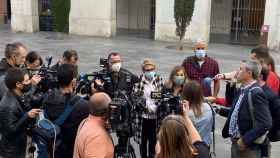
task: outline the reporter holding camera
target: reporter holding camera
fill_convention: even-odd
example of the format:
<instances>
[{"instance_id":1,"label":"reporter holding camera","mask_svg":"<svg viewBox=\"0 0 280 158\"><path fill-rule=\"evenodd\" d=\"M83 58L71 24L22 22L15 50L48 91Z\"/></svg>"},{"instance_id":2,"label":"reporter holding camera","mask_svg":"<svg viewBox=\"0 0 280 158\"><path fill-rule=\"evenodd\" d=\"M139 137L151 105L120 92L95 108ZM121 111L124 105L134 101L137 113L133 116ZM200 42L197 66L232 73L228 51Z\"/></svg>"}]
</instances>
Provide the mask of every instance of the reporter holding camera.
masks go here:
<instances>
[{"instance_id":1,"label":"reporter holding camera","mask_svg":"<svg viewBox=\"0 0 280 158\"><path fill-rule=\"evenodd\" d=\"M142 69L143 73L140 77L140 82L134 85L134 92L141 95L146 101L145 105L144 106L144 110L141 115L140 121L138 125L139 126L137 133L138 138L137 142L140 143L140 147L141 155L142 158L153 158L155 153L154 148L156 141L157 116L157 109L160 104L161 103L157 100L151 98L151 93L154 92L159 92L162 90L163 86L163 82L161 77L155 72L156 68L155 64L149 59L145 59L142 65ZM148 145L148 149L149 153L147 153L147 147ZM140 139L141 137L141 141L139 141Z\"/></svg>"},{"instance_id":2,"label":"reporter holding camera","mask_svg":"<svg viewBox=\"0 0 280 158\"><path fill-rule=\"evenodd\" d=\"M42 111L39 109L30 109L25 105L27 104L23 98L23 94L29 91L31 87L31 82L27 73L24 71L17 68L10 68L7 72L4 80L6 85L8 89L7 93L6 93L0 103L0 131L2 135L2 138L0 142L0 157L7 158L25 158L26 154L27 142L27 135L29 127L33 124L34 118Z\"/></svg>"},{"instance_id":3,"label":"reporter holding camera","mask_svg":"<svg viewBox=\"0 0 280 158\"><path fill-rule=\"evenodd\" d=\"M8 90L4 82L4 78L7 71L11 68L23 68L26 61L27 52L27 48L21 43L16 42L18 43L7 44L5 50L5 58L2 59L0 63L0 101L5 94ZM31 82L33 86L38 84L39 83L41 79L40 76L36 75L34 75L31 79L32 82Z\"/></svg>"},{"instance_id":4,"label":"reporter holding camera","mask_svg":"<svg viewBox=\"0 0 280 158\"><path fill-rule=\"evenodd\" d=\"M58 67L57 76L59 87L59 89L49 90L45 95L43 102L44 109L49 120L53 122L57 119L62 115L63 115L67 107L69 106L73 108L71 112L67 117L60 127L61 131L60 130L61 140L61 145L57 147L54 158L59 158L61 157L66 158L71 158L73 155L74 146L76 134L79 125L82 120L87 117L89 112L88 107L88 102L75 94L74 95L74 91L76 84L76 78L77 74L76 73L75 66L70 64L63 64Z\"/></svg>"},{"instance_id":5,"label":"reporter holding camera","mask_svg":"<svg viewBox=\"0 0 280 158\"><path fill-rule=\"evenodd\" d=\"M77 65L79 57L77 51L73 50L67 50L65 51L64 52L62 58L54 65L50 68L52 69L50 70L57 71L59 67L60 66L64 64L68 64L76 66L75 67L75 69L77 72L78 75L78 65Z\"/></svg>"},{"instance_id":6,"label":"reporter holding camera","mask_svg":"<svg viewBox=\"0 0 280 158\"><path fill-rule=\"evenodd\" d=\"M102 71L105 72L107 77L110 78L110 83L98 80L95 81L98 88L97 91L101 91L105 92L112 98L120 97L118 95L119 90L120 91L124 91L127 93L126 94L130 95L133 89L134 84L138 82L140 82L139 81L138 77L122 67L122 60L120 54L116 52L113 52L108 55L108 64L106 68L106 69Z\"/></svg>"},{"instance_id":7,"label":"reporter holding camera","mask_svg":"<svg viewBox=\"0 0 280 158\"><path fill-rule=\"evenodd\" d=\"M25 66L28 69L34 70L38 70L43 64L43 61L40 55L35 51L32 51L28 53L26 57Z\"/></svg>"},{"instance_id":8,"label":"reporter holding camera","mask_svg":"<svg viewBox=\"0 0 280 158\"><path fill-rule=\"evenodd\" d=\"M73 158L89 158L93 157L98 158L114 158L114 146L111 138L106 128L108 122L109 116L109 106L111 99L107 94L103 93L96 93L89 99L89 105L90 113L88 117L81 122L77 133Z\"/></svg>"},{"instance_id":9,"label":"reporter holding camera","mask_svg":"<svg viewBox=\"0 0 280 158\"><path fill-rule=\"evenodd\" d=\"M214 121L213 113L211 108L209 104L204 102L203 92L202 88L198 82L194 81L189 81L189 82L185 84L183 90L182 95L182 99L188 101L190 109L188 115L190 119L198 131L203 141L210 147L211 141L211 133Z\"/></svg>"},{"instance_id":10,"label":"reporter holding camera","mask_svg":"<svg viewBox=\"0 0 280 158\"><path fill-rule=\"evenodd\" d=\"M177 157L184 158L209 158L209 148L202 140L199 134L188 115L189 111L189 102L185 100L182 105L183 107L183 116L177 115L169 115L163 120L157 136L157 143L155 148L156 152L155 158L179 158Z\"/></svg>"}]
</instances>

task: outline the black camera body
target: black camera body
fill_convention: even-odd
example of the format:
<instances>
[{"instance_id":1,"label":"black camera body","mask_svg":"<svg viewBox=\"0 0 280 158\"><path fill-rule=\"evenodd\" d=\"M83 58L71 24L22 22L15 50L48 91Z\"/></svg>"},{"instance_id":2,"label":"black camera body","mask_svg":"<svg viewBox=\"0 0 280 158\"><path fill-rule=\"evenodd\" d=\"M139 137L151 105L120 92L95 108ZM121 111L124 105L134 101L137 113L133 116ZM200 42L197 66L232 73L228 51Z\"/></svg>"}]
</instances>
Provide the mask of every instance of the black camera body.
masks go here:
<instances>
[{"instance_id":1,"label":"black camera body","mask_svg":"<svg viewBox=\"0 0 280 158\"><path fill-rule=\"evenodd\" d=\"M83 95L86 94L91 94L91 84L97 80L97 79L102 81L103 82L107 84L111 82L111 80L108 76L106 72L94 72L88 74L82 75L81 74L78 80L78 84L76 88L76 93L79 93ZM95 83L95 88L98 89L100 88Z\"/></svg>"},{"instance_id":2,"label":"black camera body","mask_svg":"<svg viewBox=\"0 0 280 158\"><path fill-rule=\"evenodd\" d=\"M154 92L151 93L151 98L161 100L161 104L159 108L161 114L166 115L162 117L164 117L168 115L171 114L182 115L183 113L183 108L181 102L181 100L179 96L174 96L170 93Z\"/></svg>"},{"instance_id":3,"label":"black camera body","mask_svg":"<svg viewBox=\"0 0 280 158\"><path fill-rule=\"evenodd\" d=\"M78 83L76 89L76 93L78 93L84 95L90 95L91 93L91 84L96 80L100 80L105 84L111 84L111 79L108 75L108 69L107 71L108 64L108 60L103 58L101 58L100 61L100 66L102 69L102 70L98 72L94 72L86 74L82 74L79 76ZM95 83L95 88L97 89L101 88L96 84Z\"/></svg>"},{"instance_id":4,"label":"black camera body","mask_svg":"<svg viewBox=\"0 0 280 158\"><path fill-rule=\"evenodd\" d=\"M116 98L113 98L111 103L110 104L110 115L109 119L111 126L111 131L116 132L118 137L132 137L134 132L132 124L133 124L133 120L132 118L133 112L133 108L129 97L123 91L122 95L118 95L120 96Z\"/></svg>"}]
</instances>

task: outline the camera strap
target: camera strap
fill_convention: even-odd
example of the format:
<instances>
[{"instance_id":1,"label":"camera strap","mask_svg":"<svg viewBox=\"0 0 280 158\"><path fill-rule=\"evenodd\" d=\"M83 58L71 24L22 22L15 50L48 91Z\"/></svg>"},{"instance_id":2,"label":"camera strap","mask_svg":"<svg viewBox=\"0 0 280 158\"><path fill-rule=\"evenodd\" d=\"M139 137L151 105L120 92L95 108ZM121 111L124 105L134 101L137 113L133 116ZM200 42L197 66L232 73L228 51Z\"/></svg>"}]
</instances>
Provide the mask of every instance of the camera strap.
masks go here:
<instances>
[{"instance_id":1,"label":"camera strap","mask_svg":"<svg viewBox=\"0 0 280 158\"><path fill-rule=\"evenodd\" d=\"M215 119L216 114L215 111L212 106L209 102L206 102L209 106L211 110L212 114L213 121L212 130L212 138L213 136L212 145L213 148L209 155L210 158L216 158L216 149L215 134L215 127L216 129L215 125L216 127L215 122L216 124Z\"/></svg>"},{"instance_id":2,"label":"camera strap","mask_svg":"<svg viewBox=\"0 0 280 158\"><path fill-rule=\"evenodd\" d=\"M77 104L81 99L79 96L74 96L74 97L70 99L66 99L66 103L65 101L64 107L65 107L63 112L54 122L55 124L59 126L63 125L65 121L69 116L72 112Z\"/></svg>"}]
</instances>

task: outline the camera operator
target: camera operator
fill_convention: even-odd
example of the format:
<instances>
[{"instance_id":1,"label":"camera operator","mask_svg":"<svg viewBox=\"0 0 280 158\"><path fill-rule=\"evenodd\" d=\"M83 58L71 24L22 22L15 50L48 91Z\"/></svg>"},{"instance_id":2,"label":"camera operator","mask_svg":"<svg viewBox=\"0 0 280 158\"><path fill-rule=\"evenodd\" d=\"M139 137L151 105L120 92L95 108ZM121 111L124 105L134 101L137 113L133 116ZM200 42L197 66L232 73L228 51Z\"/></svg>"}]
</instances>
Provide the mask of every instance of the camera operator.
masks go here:
<instances>
[{"instance_id":1,"label":"camera operator","mask_svg":"<svg viewBox=\"0 0 280 158\"><path fill-rule=\"evenodd\" d=\"M55 152L55 158L59 158L61 157L66 158L70 158L73 156L73 152L75 140L76 133L79 125L82 120L87 117L89 112L88 107L88 102L73 93L76 85L76 78L77 74L76 73L75 66L70 64L63 64L58 67L57 76L59 87L59 89L54 89L49 91L45 96L43 102L44 109L50 121L54 122L58 118L64 113L66 107L65 103L69 103L68 106L74 106L73 110L60 127L61 131L60 132L61 137L62 135L61 141L61 145L57 147L57 149Z\"/></svg>"},{"instance_id":2,"label":"camera operator","mask_svg":"<svg viewBox=\"0 0 280 158\"><path fill-rule=\"evenodd\" d=\"M74 71L77 71L77 76L78 74L78 67L77 62L78 64L78 59L79 59L77 51L73 50L66 50L63 54L62 60L61 58L57 63L58 64L53 65L51 68L51 70L56 71L57 71L60 65L65 64L69 64L74 65L76 70Z\"/></svg>"},{"instance_id":3,"label":"camera operator","mask_svg":"<svg viewBox=\"0 0 280 158\"><path fill-rule=\"evenodd\" d=\"M26 62L27 49L23 44L19 43L13 43L11 44L7 44L6 47L5 52L5 56L0 63L0 100L8 90L5 84L4 83L4 77L7 70L11 68L19 68L23 66L24 66L25 60ZM35 75L31 78L31 82L33 86L38 84L39 83L41 79L40 76L36 75Z\"/></svg>"},{"instance_id":4,"label":"camera operator","mask_svg":"<svg viewBox=\"0 0 280 158\"><path fill-rule=\"evenodd\" d=\"M43 61L41 57L38 53L39 52L33 51L32 51L28 53L26 57L25 66L27 69L36 70L40 68L43 64Z\"/></svg>"},{"instance_id":5,"label":"camera operator","mask_svg":"<svg viewBox=\"0 0 280 158\"><path fill-rule=\"evenodd\" d=\"M89 103L90 115L84 120L81 123L78 130L75 143L75 148L73 158L87 158L91 157L102 158L114 158L114 148L112 140L108 132L107 133L106 125L108 121L109 117L109 105L111 101L110 97L104 93L96 93L90 98Z\"/></svg>"},{"instance_id":6,"label":"camera operator","mask_svg":"<svg viewBox=\"0 0 280 158\"><path fill-rule=\"evenodd\" d=\"M115 98L118 97L118 94L115 94L119 91L124 91L129 95L131 94L133 87L133 85L139 81L138 77L133 74L127 70L123 68L122 67L122 62L121 57L119 53L113 52L114 53L110 53L108 57L108 62L107 69L102 71L106 71L107 75L111 80L111 83L107 83L107 82L102 83L102 81L98 80L95 81L98 87L101 87L96 89L98 90L96 91L103 91L107 93L111 98Z\"/></svg>"},{"instance_id":7,"label":"camera operator","mask_svg":"<svg viewBox=\"0 0 280 158\"><path fill-rule=\"evenodd\" d=\"M17 68L12 68L8 70L4 80L6 85L8 89L7 93L6 93L0 103L0 122L2 138L0 142L0 157L7 158L25 158L26 153L27 141L27 133L29 125L31 125L33 121L32 120L42 111L39 109L29 109L26 105L26 103L22 96L25 93L29 91L31 87L31 82L27 73L24 71Z\"/></svg>"},{"instance_id":8,"label":"camera operator","mask_svg":"<svg viewBox=\"0 0 280 158\"><path fill-rule=\"evenodd\" d=\"M0 63L0 76L6 75L5 74L9 68L20 68L25 62L26 57L27 53L27 48L21 43L10 43L12 44L7 44L5 50L5 58L2 59Z\"/></svg>"},{"instance_id":9,"label":"camera operator","mask_svg":"<svg viewBox=\"0 0 280 158\"><path fill-rule=\"evenodd\" d=\"M138 94L146 100L144 107L144 110L141 115L142 115L139 122L138 129L136 136L136 140L140 145L141 157L144 158L153 158L155 154L155 150L154 149L156 143L156 139L157 117L157 109L160 104L160 101L156 99L152 99L151 93L154 92L159 92L161 91L163 87L163 83L162 79L155 71L156 67L154 63L149 59L145 59L142 65L142 69L143 73L140 77L140 82L134 85L134 93ZM149 143L148 149L149 153L147 153L147 146ZM141 143L139 140L141 137Z\"/></svg>"}]
</instances>

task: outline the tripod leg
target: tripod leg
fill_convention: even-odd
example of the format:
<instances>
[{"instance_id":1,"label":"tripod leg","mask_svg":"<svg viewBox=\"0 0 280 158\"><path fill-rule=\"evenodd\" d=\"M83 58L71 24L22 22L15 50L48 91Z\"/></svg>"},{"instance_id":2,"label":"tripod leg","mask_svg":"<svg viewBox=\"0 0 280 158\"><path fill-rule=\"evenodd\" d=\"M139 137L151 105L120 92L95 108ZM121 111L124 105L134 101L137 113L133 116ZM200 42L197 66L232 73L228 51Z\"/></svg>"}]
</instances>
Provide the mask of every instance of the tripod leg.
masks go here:
<instances>
[{"instance_id":1,"label":"tripod leg","mask_svg":"<svg viewBox=\"0 0 280 158\"><path fill-rule=\"evenodd\" d=\"M136 155L133 147L131 145L129 146L129 150L131 157L132 158L136 158Z\"/></svg>"}]
</instances>

